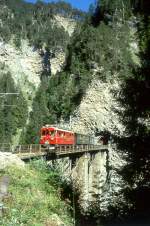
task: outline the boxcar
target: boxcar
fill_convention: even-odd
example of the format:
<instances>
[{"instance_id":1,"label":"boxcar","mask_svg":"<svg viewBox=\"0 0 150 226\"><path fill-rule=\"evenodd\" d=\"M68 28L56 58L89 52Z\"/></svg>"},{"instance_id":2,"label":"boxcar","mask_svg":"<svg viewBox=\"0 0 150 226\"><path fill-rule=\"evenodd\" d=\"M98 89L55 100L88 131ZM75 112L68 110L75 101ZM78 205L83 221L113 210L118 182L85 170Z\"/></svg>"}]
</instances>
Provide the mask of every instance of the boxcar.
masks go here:
<instances>
[{"instance_id":1,"label":"boxcar","mask_svg":"<svg viewBox=\"0 0 150 226\"><path fill-rule=\"evenodd\" d=\"M86 145L93 144L94 144L94 137L90 135L87 135L75 133L75 142L77 145L88 144Z\"/></svg>"}]
</instances>

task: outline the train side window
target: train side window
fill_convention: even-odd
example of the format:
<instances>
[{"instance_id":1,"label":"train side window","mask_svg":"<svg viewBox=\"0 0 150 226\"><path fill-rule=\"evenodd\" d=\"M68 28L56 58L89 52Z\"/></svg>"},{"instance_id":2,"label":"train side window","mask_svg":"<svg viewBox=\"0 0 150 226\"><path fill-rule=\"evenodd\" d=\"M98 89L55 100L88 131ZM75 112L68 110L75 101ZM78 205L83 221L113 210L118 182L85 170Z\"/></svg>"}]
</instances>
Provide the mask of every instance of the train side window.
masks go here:
<instances>
[{"instance_id":1,"label":"train side window","mask_svg":"<svg viewBox=\"0 0 150 226\"><path fill-rule=\"evenodd\" d=\"M45 134L45 130L43 130L42 133L43 137Z\"/></svg>"}]
</instances>

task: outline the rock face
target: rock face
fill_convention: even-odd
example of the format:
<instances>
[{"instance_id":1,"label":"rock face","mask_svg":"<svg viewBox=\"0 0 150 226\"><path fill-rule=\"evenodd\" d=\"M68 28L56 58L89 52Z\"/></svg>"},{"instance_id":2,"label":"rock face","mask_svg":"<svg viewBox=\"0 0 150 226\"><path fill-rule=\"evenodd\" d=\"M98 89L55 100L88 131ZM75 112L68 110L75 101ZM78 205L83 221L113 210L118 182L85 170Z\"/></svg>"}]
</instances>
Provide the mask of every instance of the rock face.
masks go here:
<instances>
[{"instance_id":1,"label":"rock face","mask_svg":"<svg viewBox=\"0 0 150 226\"><path fill-rule=\"evenodd\" d=\"M115 134L119 136L123 135L125 132L125 128L121 122L119 114L116 112L123 110L123 109L116 100L117 96L119 96L120 89L121 85L119 82L110 83L106 82L105 83L94 79L91 85L87 90L86 94L76 112L76 116L72 121L72 127L73 127L75 131L80 131L83 133L88 133L92 132L98 128L99 132L100 131L108 130L111 134Z\"/></svg>"},{"instance_id":2,"label":"rock face","mask_svg":"<svg viewBox=\"0 0 150 226\"><path fill-rule=\"evenodd\" d=\"M62 51L58 52L56 52L54 57L50 59L51 70L51 74L54 75L58 72L59 72L61 71L63 66L65 62L65 53Z\"/></svg>"},{"instance_id":3,"label":"rock face","mask_svg":"<svg viewBox=\"0 0 150 226\"><path fill-rule=\"evenodd\" d=\"M65 30L66 31L70 34L68 35L71 36L74 31L76 24L75 20L63 17L59 15L56 15L55 18L58 25L59 26L63 27Z\"/></svg>"},{"instance_id":4,"label":"rock face","mask_svg":"<svg viewBox=\"0 0 150 226\"><path fill-rule=\"evenodd\" d=\"M121 214L124 207L130 208L131 204L130 203L126 203L126 200L123 191L127 186L121 175L118 174L121 170L127 163L125 158L126 156L119 152L119 151L116 146L112 147L110 144L108 151L107 168L107 175L106 173L107 180L105 184L103 184L103 189L100 193L98 189L99 197L99 201L98 205L100 214L103 216L110 216L113 214L110 210L110 207L115 210L119 209L118 214Z\"/></svg>"},{"instance_id":5,"label":"rock face","mask_svg":"<svg viewBox=\"0 0 150 226\"><path fill-rule=\"evenodd\" d=\"M50 60L51 70L51 74L54 75L58 72L60 72L61 71L63 66L65 62L65 52L61 50L59 51L58 51L54 53L54 58L53 56ZM55 24L56 22L57 26L62 27L67 33L68 31L69 36L71 37L75 29L76 25L76 24L75 20L71 19L72 18L67 18L59 15L55 15Z\"/></svg>"},{"instance_id":6,"label":"rock face","mask_svg":"<svg viewBox=\"0 0 150 226\"><path fill-rule=\"evenodd\" d=\"M7 167L11 166L24 167L24 162L18 157L14 154L7 152L0 152L0 170L1 170Z\"/></svg>"},{"instance_id":7,"label":"rock face","mask_svg":"<svg viewBox=\"0 0 150 226\"><path fill-rule=\"evenodd\" d=\"M30 46L27 40L22 40L21 45L21 47L17 49L13 43L13 41L12 41L8 44L7 44L2 41L0 43L0 63L4 64L6 67L8 71L10 71L14 80L16 85L20 87L26 99L30 102L30 99L33 99L36 92L40 84L40 77L42 70L43 66L42 64L43 60L41 56L39 51L34 48L35 47ZM55 53L53 57L50 60L50 67L51 65L50 71L51 69L52 74L56 74L57 71L60 71L65 61L65 53L61 51ZM70 36L73 32L75 28L76 23L74 20L57 15L56 14L54 23L55 23L59 26L63 27L65 31L67 31ZM29 107L31 107L31 104L29 104Z\"/></svg>"},{"instance_id":8,"label":"rock face","mask_svg":"<svg viewBox=\"0 0 150 226\"><path fill-rule=\"evenodd\" d=\"M0 44L0 62L5 65L5 70L10 72L15 83L17 87L19 87L23 93L23 94L25 98L28 102L29 109L31 108L32 102L32 101L39 86L40 82L40 74L42 69L42 65L40 56L37 51L34 51L33 47L30 47L27 41L23 40L20 49L16 49L16 47L12 44L14 43L6 44L2 42Z\"/></svg>"}]
</instances>

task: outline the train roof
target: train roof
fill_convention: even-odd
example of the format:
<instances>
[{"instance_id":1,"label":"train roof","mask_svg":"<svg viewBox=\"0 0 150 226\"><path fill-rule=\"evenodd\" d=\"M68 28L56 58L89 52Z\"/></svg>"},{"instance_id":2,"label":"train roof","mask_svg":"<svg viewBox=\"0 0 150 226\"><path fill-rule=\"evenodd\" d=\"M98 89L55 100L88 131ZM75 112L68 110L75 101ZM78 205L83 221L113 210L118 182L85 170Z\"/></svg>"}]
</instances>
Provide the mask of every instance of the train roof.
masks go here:
<instances>
[{"instance_id":1,"label":"train roof","mask_svg":"<svg viewBox=\"0 0 150 226\"><path fill-rule=\"evenodd\" d=\"M61 131L66 132L72 133L84 136L93 136L94 138L93 134L83 134L76 132L75 132L68 130L56 127L58 126L56 125L50 125L48 124L44 126L40 129L51 128L52 128L52 129Z\"/></svg>"},{"instance_id":2,"label":"train roof","mask_svg":"<svg viewBox=\"0 0 150 226\"><path fill-rule=\"evenodd\" d=\"M61 131L66 132L73 133L75 132L71 131L60 128L57 127L52 125L46 125L41 128L42 129L51 128L52 129Z\"/></svg>"}]
</instances>

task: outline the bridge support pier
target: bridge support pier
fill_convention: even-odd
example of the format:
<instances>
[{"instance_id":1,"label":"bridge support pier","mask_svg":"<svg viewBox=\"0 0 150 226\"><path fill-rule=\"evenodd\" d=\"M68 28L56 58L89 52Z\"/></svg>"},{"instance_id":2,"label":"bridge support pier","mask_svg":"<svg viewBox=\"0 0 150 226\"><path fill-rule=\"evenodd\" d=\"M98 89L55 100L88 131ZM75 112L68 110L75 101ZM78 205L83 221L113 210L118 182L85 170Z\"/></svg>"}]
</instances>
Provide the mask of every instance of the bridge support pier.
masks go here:
<instances>
[{"instance_id":1,"label":"bridge support pier","mask_svg":"<svg viewBox=\"0 0 150 226\"><path fill-rule=\"evenodd\" d=\"M81 207L82 208L84 212L88 211L89 207L99 199L106 183L107 178L106 175L107 175L106 168L106 152L100 152L102 151L98 152L85 152L76 162L76 166L72 168L72 172L71 174L74 187L78 190L80 194L80 198L79 200Z\"/></svg>"},{"instance_id":2,"label":"bridge support pier","mask_svg":"<svg viewBox=\"0 0 150 226\"><path fill-rule=\"evenodd\" d=\"M58 152L53 155L54 159L53 157L55 163L52 162L52 155L50 156L50 160L52 165L54 164L60 171L61 174L67 182L71 184L74 191L76 191L80 194L79 197L79 204L83 212L88 212L95 202L99 207L100 209L101 201L101 196L105 189L108 178L107 175L108 175L107 170L108 172L108 152L107 147L106 147L102 149L97 149L98 147L94 149L85 150L83 151L81 147L81 153L78 147L73 153L66 154L66 152L64 153Z\"/></svg>"},{"instance_id":3,"label":"bridge support pier","mask_svg":"<svg viewBox=\"0 0 150 226\"><path fill-rule=\"evenodd\" d=\"M90 159L90 155L89 153L85 153L84 156L84 180L83 184L84 194L84 199L85 203L88 203L89 197L89 175L90 163L89 165Z\"/></svg>"}]
</instances>

